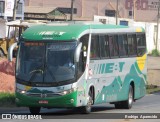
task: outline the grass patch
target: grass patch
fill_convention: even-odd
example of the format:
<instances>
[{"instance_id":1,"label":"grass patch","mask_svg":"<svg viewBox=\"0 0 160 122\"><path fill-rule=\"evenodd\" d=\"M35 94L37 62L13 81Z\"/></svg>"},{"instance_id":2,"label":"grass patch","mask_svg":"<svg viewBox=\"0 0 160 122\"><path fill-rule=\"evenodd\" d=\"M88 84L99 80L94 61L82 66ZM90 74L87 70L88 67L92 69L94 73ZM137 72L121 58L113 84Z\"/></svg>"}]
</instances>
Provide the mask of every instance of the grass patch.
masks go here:
<instances>
[{"instance_id":1,"label":"grass patch","mask_svg":"<svg viewBox=\"0 0 160 122\"><path fill-rule=\"evenodd\" d=\"M159 56L160 56L160 52L156 49L154 49L153 51L152 49L151 55L156 57Z\"/></svg>"},{"instance_id":2,"label":"grass patch","mask_svg":"<svg viewBox=\"0 0 160 122\"><path fill-rule=\"evenodd\" d=\"M13 93L2 93L4 92L0 93L0 107L12 107L16 106L15 103L15 94Z\"/></svg>"},{"instance_id":3,"label":"grass patch","mask_svg":"<svg viewBox=\"0 0 160 122\"><path fill-rule=\"evenodd\" d=\"M160 87L159 87L155 85L147 85L146 90L147 88L147 94L150 94L155 92L159 92L160 91Z\"/></svg>"}]
</instances>

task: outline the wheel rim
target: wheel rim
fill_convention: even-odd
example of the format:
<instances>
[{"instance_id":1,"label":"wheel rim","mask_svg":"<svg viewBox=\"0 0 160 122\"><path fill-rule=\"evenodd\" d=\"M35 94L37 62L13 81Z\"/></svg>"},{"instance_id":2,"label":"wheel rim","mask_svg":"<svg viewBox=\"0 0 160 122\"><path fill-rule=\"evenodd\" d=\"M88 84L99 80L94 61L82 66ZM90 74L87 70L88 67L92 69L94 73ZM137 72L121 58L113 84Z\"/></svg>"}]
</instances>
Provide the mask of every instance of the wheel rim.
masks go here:
<instances>
[{"instance_id":1,"label":"wheel rim","mask_svg":"<svg viewBox=\"0 0 160 122\"><path fill-rule=\"evenodd\" d=\"M129 97L129 105L131 106L133 102L133 92L132 88L130 88Z\"/></svg>"},{"instance_id":2,"label":"wheel rim","mask_svg":"<svg viewBox=\"0 0 160 122\"><path fill-rule=\"evenodd\" d=\"M87 104L87 108L88 110L91 109L92 102L92 98L93 97L89 96L89 100Z\"/></svg>"}]
</instances>

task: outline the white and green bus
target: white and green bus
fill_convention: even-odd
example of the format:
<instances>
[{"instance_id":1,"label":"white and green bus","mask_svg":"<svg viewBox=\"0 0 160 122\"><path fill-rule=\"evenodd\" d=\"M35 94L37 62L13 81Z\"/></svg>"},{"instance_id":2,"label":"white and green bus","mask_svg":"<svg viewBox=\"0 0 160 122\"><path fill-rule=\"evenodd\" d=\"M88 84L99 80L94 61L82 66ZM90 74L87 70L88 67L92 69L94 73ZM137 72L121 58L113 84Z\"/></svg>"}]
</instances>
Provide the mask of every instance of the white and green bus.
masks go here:
<instances>
[{"instance_id":1,"label":"white and green bus","mask_svg":"<svg viewBox=\"0 0 160 122\"><path fill-rule=\"evenodd\" d=\"M83 23L76 23L54 24L39 25L28 28L22 35L19 42L12 45L9 49L9 60L11 61L14 47L19 46L16 62L16 102L17 106L22 106L29 107L31 113L34 114L39 113L41 108L77 108L84 113L88 113L91 112L91 106L97 104L105 103L107 102L115 105L115 108L123 108L130 109L134 101L144 96L146 91L146 81L147 67L146 59L147 61L146 47L145 32L143 28L139 27L133 27L105 24Z\"/></svg>"}]
</instances>

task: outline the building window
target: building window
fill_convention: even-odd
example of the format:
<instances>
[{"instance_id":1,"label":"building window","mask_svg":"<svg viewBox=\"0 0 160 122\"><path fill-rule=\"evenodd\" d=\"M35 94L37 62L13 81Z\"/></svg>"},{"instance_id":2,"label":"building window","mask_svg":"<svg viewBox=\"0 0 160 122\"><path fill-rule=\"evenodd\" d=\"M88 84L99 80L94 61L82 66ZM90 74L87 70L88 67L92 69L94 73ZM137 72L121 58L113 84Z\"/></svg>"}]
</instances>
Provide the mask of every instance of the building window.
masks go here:
<instances>
[{"instance_id":1,"label":"building window","mask_svg":"<svg viewBox=\"0 0 160 122\"><path fill-rule=\"evenodd\" d=\"M114 10L105 10L105 16L114 17L115 17L116 13L116 11Z\"/></svg>"},{"instance_id":2,"label":"building window","mask_svg":"<svg viewBox=\"0 0 160 122\"><path fill-rule=\"evenodd\" d=\"M58 9L57 7L57 10L65 14L71 14L71 8L63 8L59 7ZM77 14L77 8L74 8L73 10L73 14Z\"/></svg>"},{"instance_id":3,"label":"building window","mask_svg":"<svg viewBox=\"0 0 160 122\"><path fill-rule=\"evenodd\" d=\"M0 1L0 13L4 13L4 1Z\"/></svg>"},{"instance_id":4,"label":"building window","mask_svg":"<svg viewBox=\"0 0 160 122\"><path fill-rule=\"evenodd\" d=\"M134 12L130 11L128 13L130 17L134 14L132 13Z\"/></svg>"},{"instance_id":5,"label":"building window","mask_svg":"<svg viewBox=\"0 0 160 122\"><path fill-rule=\"evenodd\" d=\"M99 22L103 22L101 23L106 24L106 19L99 19Z\"/></svg>"},{"instance_id":6,"label":"building window","mask_svg":"<svg viewBox=\"0 0 160 122\"><path fill-rule=\"evenodd\" d=\"M17 12L17 14L22 14L22 3L18 3Z\"/></svg>"}]
</instances>

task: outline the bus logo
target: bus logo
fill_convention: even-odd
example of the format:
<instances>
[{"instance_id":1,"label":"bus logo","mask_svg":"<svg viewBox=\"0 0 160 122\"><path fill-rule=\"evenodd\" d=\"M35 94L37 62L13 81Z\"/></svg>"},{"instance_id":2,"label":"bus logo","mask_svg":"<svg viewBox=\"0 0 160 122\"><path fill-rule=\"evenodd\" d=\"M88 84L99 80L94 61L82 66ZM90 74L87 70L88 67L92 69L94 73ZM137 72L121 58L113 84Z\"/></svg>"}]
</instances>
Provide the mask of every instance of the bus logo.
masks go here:
<instances>
[{"instance_id":1,"label":"bus logo","mask_svg":"<svg viewBox=\"0 0 160 122\"><path fill-rule=\"evenodd\" d=\"M41 94L41 98L43 98L47 97L47 94Z\"/></svg>"}]
</instances>

